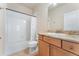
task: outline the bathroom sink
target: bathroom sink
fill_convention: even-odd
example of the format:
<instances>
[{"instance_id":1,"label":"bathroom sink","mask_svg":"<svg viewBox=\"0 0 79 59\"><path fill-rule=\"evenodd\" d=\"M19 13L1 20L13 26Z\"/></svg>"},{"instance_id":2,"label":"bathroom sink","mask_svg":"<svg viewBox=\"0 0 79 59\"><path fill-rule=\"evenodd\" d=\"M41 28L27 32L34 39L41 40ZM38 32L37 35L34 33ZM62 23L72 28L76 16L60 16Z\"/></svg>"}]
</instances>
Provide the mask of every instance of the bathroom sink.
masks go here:
<instances>
[{"instance_id":1,"label":"bathroom sink","mask_svg":"<svg viewBox=\"0 0 79 59\"><path fill-rule=\"evenodd\" d=\"M79 39L79 35L72 35L61 33L47 33L47 35L57 37L66 38L75 39Z\"/></svg>"},{"instance_id":2,"label":"bathroom sink","mask_svg":"<svg viewBox=\"0 0 79 59\"><path fill-rule=\"evenodd\" d=\"M67 35L68 37L75 38L79 38L79 35Z\"/></svg>"},{"instance_id":3,"label":"bathroom sink","mask_svg":"<svg viewBox=\"0 0 79 59\"><path fill-rule=\"evenodd\" d=\"M48 35L59 36L67 36L67 34L59 33L47 33Z\"/></svg>"}]
</instances>

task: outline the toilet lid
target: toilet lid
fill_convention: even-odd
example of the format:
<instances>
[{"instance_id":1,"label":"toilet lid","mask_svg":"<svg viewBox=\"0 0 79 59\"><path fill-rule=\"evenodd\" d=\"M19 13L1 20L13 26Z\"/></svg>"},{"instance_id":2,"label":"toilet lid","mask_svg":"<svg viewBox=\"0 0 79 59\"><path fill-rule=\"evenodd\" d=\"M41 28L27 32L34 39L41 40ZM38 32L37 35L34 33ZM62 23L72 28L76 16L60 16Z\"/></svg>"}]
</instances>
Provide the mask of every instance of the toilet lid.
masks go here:
<instances>
[{"instance_id":1,"label":"toilet lid","mask_svg":"<svg viewBox=\"0 0 79 59\"><path fill-rule=\"evenodd\" d=\"M27 44L32 45L36 45L37 43L37 41L29 41L29 43Z\"/></svg>"}]
</instances>

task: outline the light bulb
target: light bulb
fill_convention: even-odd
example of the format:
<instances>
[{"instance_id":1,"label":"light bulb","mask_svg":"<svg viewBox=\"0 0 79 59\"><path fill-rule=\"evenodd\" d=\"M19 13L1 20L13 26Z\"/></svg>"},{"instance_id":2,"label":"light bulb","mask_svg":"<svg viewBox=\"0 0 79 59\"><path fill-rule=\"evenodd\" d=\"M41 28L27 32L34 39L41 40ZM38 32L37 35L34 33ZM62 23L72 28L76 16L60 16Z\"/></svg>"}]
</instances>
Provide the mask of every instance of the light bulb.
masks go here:
<instances>
[{"instance_id":1,"label":"light bulb","mask_svg":"<svg viewBox=\"0 0 79 59\"><path fill-rule=\"evenodd\" d=\"M58 5L56 4L58 3L53 3L54 6Z\"/></svg>"},{"instance_id":2,"label":"light bulb","mask_svg":"<svg viewBox=\"0 0 79 59\"><path fill-rule=\"evenodd\" d=\"M52 3L49 3L49 5L50 5L54 4L52 5L55 6L58 4L54 2Z\"/></svg>"}]
</instances>

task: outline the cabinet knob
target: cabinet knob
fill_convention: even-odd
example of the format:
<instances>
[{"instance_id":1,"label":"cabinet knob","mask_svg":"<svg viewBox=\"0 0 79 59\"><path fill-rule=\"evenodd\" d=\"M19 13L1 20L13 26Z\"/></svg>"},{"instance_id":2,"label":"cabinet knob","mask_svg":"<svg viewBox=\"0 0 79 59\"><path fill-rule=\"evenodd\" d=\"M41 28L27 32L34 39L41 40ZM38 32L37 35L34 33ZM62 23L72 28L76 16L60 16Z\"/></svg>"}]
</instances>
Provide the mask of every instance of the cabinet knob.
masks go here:
<instances>
[{"instance_id":1,"label":"cabinet knob","mask_svg":"<svg viewBox=\"0 0 79 59\"><path fill-rule=\"evenodd\" d=\"M74 49L72 47L69 49Z\"/></svg>"},{"instance_id":2,"label":"cabinet knob","mask_svg":"<svg viewBox=\"0 0 79 59\"><path fill-rule=\"evenodd\" d=\"M70 46L70 49L73 49L73 46Z\"/></svg>"}]
</instances>

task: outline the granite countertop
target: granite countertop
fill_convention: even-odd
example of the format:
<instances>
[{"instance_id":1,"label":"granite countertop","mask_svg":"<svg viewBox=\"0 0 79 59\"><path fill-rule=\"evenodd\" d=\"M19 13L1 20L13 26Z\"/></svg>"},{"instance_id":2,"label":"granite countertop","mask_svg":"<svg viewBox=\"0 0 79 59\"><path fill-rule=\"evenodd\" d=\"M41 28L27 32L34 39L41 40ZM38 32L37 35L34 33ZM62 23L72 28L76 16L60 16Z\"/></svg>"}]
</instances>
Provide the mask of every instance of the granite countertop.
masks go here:
<instances>
[{"instance_id":1,"label":"granite countertop","mask_svg":"<svg viewBox=\"0 0 79 59\"><path fill-rule=\"evenodd\" d=\"M75 42L78 42L79 44L79 35L72 35L60 33L52 33L46 32L48 33L39 33L39 34L51 37L56 38L63 40Z\"/></svg>"}]
</instances>

